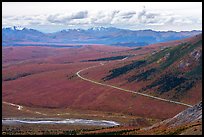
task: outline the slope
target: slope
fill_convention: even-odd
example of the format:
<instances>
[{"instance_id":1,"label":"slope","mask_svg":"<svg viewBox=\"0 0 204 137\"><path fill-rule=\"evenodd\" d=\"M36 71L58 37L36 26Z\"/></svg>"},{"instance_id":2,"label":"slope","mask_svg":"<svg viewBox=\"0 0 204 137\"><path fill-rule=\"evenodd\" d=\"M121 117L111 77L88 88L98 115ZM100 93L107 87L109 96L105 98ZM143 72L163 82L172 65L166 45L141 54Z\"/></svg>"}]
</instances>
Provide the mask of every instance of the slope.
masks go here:
<instances>
[{"instance_id":1,"label":"slope","mask_svg":"<svg viewBox=\"0 0 204 137\"><path fill-rule=\"evenodd\" d=\"M138 60L133 60L125 65L122 66L118 64L117 66L109 70L109 74L102 78L106 83L114 83L118 81L123 81L123 87L129 87L136 88L136 91L160 97L177 101L183 101L187 103L195 104L201 99L202 87L202 34L201 34L188 39L181 41L180 40L178 45L172 46L168 46L162 47L158 50L154 51L147 56Z\"/></svg>"}]
</instances>

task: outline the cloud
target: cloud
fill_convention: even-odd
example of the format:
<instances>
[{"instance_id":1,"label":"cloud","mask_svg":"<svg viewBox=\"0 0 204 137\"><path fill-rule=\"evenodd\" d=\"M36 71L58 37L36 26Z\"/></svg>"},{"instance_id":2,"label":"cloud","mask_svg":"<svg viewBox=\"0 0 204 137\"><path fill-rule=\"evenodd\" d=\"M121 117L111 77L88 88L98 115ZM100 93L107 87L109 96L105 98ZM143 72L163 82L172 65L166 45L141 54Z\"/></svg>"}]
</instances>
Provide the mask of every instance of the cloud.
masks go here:
<instances>
[{"instance_id":1,"label":"cloud","mask_svg":"<svg viewBox=\"0 0 204 137\"><path fill-rule=\"evenodd\" d=\"M127 12L126 10L125 12L121 12L117 15L123 18L124 19L129 19L133 17L135 14L136 16L136 12L134 11L129 11Z\"/></svg>"},{"instance_id":2,"label":"cloud","mask_svg":"<svg viewBox=\"0 0 204 137\"><path fill-rule=\"evenodd\" d=\"M33 20L29 21L29 25L42 25L44 24L40 21Z\"/></svg>"},{"instance_id":3,"label":"cloud","mask_svg":"<svg viewBox=\"0 0 204 137\"><path fill-rule=\"evenodd\" d=\"M60 14L55 14L53 15L49 15L47 18L47 20L48 22L57 24L58 23L62 23L69 19L70 18L64 17L60 17Z\"/></svg>"},{"instance_id":4,"label":"cloud","mask_svg":"<svg viewBox=\"0 0 204 137\"><path fill-rule=\"evenodd\" d=\"M71 15L70 19L80 19L87 18L88 14L88 11L82 11L75 13Z\"/></svg>"},{"instance_id":5,"label":"cloud","mask_svg":"<svg viewBox=\"0 0 204 137\"><path fill-rule=\"evenodd\" d=\"M143 10L139 12L137 18L140 23L148 24L152 24L156 23L157 24L161 22L162 19L163 21L163 18L161 14L159 13L150 12L146 11L145 7Z\"/></svg>"},{"instance_id":6,"label":"cloud","mask_svg":"<svg viewBox=\"0 0 204 137\"><path fill-rule=\"evenodd\" d=\"M83 19L87 18L88 16L88 11L78 11L80 12L76 12L69 14L62 14L58 13L53 15L48 15L47 20L48 22L58 24L58 23L61 24L66 24L72 20Z\"/></svg>"},{"instance_id":7,"label":"cloud","mask_svg":"<svg viewBox=\"0 0 204 137\"><path fill-rule=\"evenodd\" d=\"M89 17L90 25L95 26L106 26L111 25L112 20L114 19L116 15L121 11L118 10L115 10L111 11L105 11L91 12L89 13Z\"/></svg>"},{"instance_id":8,"label":"cloud","mask_svg":"<svg viewBox=\"0 0 204 137\"><path fill-rule=\"evenodd\" d=\"M202 17L198 18L190 16L184 16L168 11L161 12L152 10L152 11L148 10L145 8L141 9L133 10L108 10L104 11L104 10L91 11L86 10L80 11L66 12L51 14L41 14L29 16L28 15L8 16L3 16L2 19L2 25L5 26L11 25L10 26L16 25L27 26L35 26L35 27L39 25L50 26L60 26L75 27L79 28L80 27L84 27L88 28L98 26L104 26L121 27L129 28L144 29L147 27L153 28L151 29L162 27L160 28L165 28L167 27L172 28L176 25L178 29L179 28L178 26L186 25L186 26L194 24L200 26L199 24L202 24Z\"/></svg>"},{"instance_id":9,"label":"cloud","mask_svg":"<svg viewBox=\"0 0 204 137\"><path fill-rule=\"evenodd\" d=\"M47 24L46 19L46 15L38 15L28 16L22 15L24 16L16 16L2 17L2 21L3 19L2 24L4 26L23 26L36 25L40 25Z\"/></svg>"}]
</instances>

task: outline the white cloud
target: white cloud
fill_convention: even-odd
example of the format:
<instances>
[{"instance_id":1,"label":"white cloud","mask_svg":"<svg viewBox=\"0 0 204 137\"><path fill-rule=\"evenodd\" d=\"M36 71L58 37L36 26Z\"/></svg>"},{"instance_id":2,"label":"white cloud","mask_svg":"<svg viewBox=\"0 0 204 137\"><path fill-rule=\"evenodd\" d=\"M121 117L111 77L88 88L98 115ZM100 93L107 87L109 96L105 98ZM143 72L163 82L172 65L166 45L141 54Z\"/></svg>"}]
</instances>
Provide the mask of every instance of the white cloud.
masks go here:
<instances>
[{"instance_id":1,"label":"white cloud","mask_svg":"<svg viewBox=\"0 0 204 137\"><path fill-rule=\"evenodd\" d=\"M72 3L31 3L9 3L3 2L2 9L2 25L5 26L21 25L22 26L30 26L35 28L38 26L53 26L53 30L59 26L69 27L74 28L85 27L87 28L97 26L106 26L121 27L133 29L143 29L168 30L179 30L202 29L202 3L190 3L186 2L182 3L153 3L149 2L141 3L133 2L135 3L104 3Z\"/></svg>"},{"instance_id":2,"label":"white cloud","mask_svg":"<svg viewBox=\"0 0 204 137\"><path fill-rule=\"evenodd\" d=\"M75 12L67 14L63 14L57 13L59 14L50 15L47 17L47 21L52 22L50 23L59 24L57 23L62 24L66 24L73 20L75 20L87 18L88 14L88 12L86 11L78 11L80 12Z\"/></svg>"}]
</instances>

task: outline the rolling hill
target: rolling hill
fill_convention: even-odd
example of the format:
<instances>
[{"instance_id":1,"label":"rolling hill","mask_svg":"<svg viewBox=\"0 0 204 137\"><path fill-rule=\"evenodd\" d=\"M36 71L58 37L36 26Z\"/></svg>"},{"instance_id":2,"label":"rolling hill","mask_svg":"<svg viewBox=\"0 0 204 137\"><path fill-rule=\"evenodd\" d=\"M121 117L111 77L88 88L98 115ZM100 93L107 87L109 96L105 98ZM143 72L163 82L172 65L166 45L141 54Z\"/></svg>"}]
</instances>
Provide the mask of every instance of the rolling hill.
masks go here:
<instances>
[{"instance_id":1,"label":"rolling hill","mask_svg":"<svg viewBox=\"0 0 204 137\"><path fill-rule=\"evenodd\" d=\"M167 48L155 46L148 46L140 48L126 48L110 46L94 45L83 46L79 48L69 49L41 47L7 47L3 48L3 59L2 96L5 101L32 107L62 108L66 107L74 109L89 110L94 110L112 112L117 112L140 116L163 119L172 117L173 116L186 108L187 106L177 105L159 100L155 100L147 97L119 91L119 90L102 86L82 80L75 74L80 70L105 62L109 64L100 67L88 69L79 75L92 80L114 85L125 89L129 89L135 91L176 101L180 101L192 105L201 100L202 86L201 64L202 58L202 35L198 35L194 37L179 41L177 45L167 47ZM128 57L125 61L120 61L122 57ZM155 104L151 107L149 104ZM45 55L43 51L47 51ZM188 62L188 66L184 65ZM184 40L186 42L181 44Z\"/></svg>"},{"instance_id":2,"label":"rolling hill","mask_svg":"<svg viewBox=\"0 0 204 137\"><path fill-rule=\"evenodd\" d=\"M160 49L152 52L148 55L143 58L139 60L133 60L132 62L126 63L126 65L115 67L108 71L108 75L107 75L100 79L108 83L112 81L123 81L123 87L130 87L130 85L138 91L138 92L145 93L177 101L181 101L195 103L201 99L202 89L202 34L193 37L189 39L181 40L184 42L178 42L177 46L172 46L160 47Z\"/></svg>"},{"instance_id":3,"label":"rolling hill","mask_svg":"<svg viewBox=\"0 0 204 137\"><path fill-rule=\"evenodd\" d=\"M42 112L58 117L59 112L67 114L62 117L72 117L73 115L78 118L82 116L87 118L84 112L88 113L88 118L96 117L96 112L98 118L111 120L113 118L122 124L118 127L104 128L83 133L85 134L94 133L105 134L166 134L189 134L189 132L196 130L195 134L200 134L200 129L201 125L200 118L200 104L193 108L192 106L199 103L202 99L202 33L185 39L154 44L147 46L134 48L117 46L97 45L82 45L76 48L53 48L45 46L35 46L35 44L26 46L15 46L11 47L3 46L2 51L2 101L20 105L29 110L24 112L25 109L19 110L15 107L4 104L4 117L9 116L27 116L40 117ZM144 130L141 128L150 126L158 121L167 120L167 122L158 123L156 128L148 128ZM168 124L173 125L177 123L180 124L169 129ZM34 128L37 133L39 129L37 125L29 128ZM67 133L77 133L82 131L72 131L64 132ZM4 130L10 132L5 126ZM171 101L176 101L181 103L174 103ZM22 130L28 130L25 126ZM182 102L188 104L183 106ZM15 125L13 129L17 132ZM40 36L45 34L38 33ZM76 111L81 113L72 113ZM38 112L37 114L31 112ZM23 29L17 30L22 31Z\"/></svg>"},{"instance_id":4,"label":"rolling hill","mask_svg":"<svg viewBox=\"0 0 204 137\"><path fill-rule=\"evenodd\" d=\"M153 125L149 127L148 126L144 128L136 128L128 127L130 128L125 127L121 128L107 128L103 129L93 130L82 132L81 132L78 130L76 130L77 135L202 135L202 102L199 102L199 103L195 105L191 108L189 108L181 112L172 118L167 119L161 122L156 123Z\"/></svg>"}]
</instances>

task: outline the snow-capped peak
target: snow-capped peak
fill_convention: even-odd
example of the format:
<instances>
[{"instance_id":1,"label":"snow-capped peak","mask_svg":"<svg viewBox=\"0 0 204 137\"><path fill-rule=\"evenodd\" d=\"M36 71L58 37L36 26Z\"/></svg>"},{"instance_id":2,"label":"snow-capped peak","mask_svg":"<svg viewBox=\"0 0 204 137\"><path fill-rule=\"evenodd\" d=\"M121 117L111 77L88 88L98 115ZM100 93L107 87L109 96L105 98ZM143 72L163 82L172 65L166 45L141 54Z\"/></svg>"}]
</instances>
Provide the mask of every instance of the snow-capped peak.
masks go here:
<instances>
[{"instance_id":1,"label":"snow-capped peak","mask_svg":"<svg viewBox=\"0 0 204 137\"><path fill-rule=\"evenodd\" d=\"M89 30L99 31L106 30L108 28L102 27L94 27Z\"/></svg>"},{"instance_id":2,"label":"snow-capped peak","mask_svg":"<svg viewBox=\"0 0 204 137\"><path fill-rule=\"evenodd\" d=\"M14 27L11 29L15 30L21 30L26 29L24 27L20 26L13 26Z\"/></svg>"},{"instance_id":3,"label":"snow-capped peak","mask_svg":"<svg viewBox=\"0 0 204 137\"><path fill-rule=\"evenodd\" d=\"M81 31L81 29L76 29L76 31Z\"/></svg>"},{"instance_id":4,"label":"snow-capped peak","mask_svg":"<svg viewBox=\"0 0 204 137\"><path fill-rule=\"evenodd\" d=\"M79 31L77 32L82 31L82 29L78 29L80 28L76 29L67 29L61 30L66 32L69 31Z\"/></svg>"},{"instance_id":5,"label":"snow-capped peak","mask_svg":"<svg viewBox=\"0 0 204 137\"><path fill-rule=\"evenodd\" d=\"M79 32L80 31L81 31L83 30L79 28L77 29L72 29Z\"/></svg>"},{"instance_id":6,"label":"snow-capped peak","mask_svg":"<svg viewBox=\"0 0 204 137\"><path fill-rule=\"evenodd\" d=\"M20 26L14 26L12 27L4 27L1 29L5 29L16 30L20 30L27 29L27 28Z\"/></svg>"}]
</instances>

